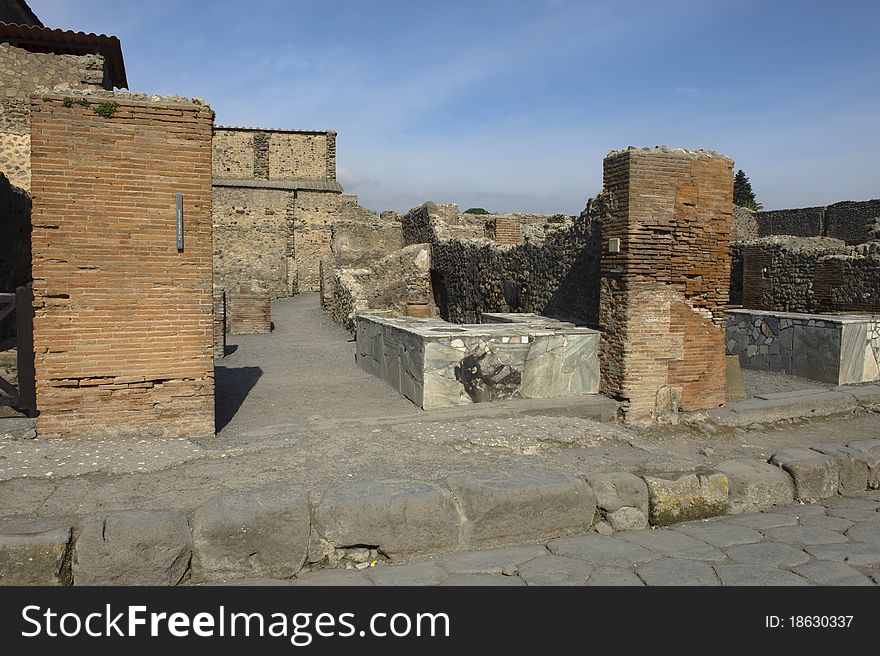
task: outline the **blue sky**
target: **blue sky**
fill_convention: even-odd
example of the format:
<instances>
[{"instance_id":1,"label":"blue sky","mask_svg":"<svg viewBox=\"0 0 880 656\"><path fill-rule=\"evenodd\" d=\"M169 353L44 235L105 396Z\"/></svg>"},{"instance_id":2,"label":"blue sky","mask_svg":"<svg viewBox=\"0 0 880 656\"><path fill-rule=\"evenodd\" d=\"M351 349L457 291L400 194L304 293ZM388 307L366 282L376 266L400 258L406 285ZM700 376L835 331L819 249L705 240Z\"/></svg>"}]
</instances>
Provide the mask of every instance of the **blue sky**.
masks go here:
<instances>
[{"instance_id":1,"label":"blue sky","mask_svg":"<svg viewBox=\"0 0 880 656\"><path fill-rule=\"evenodd\" d=\"M499 211L578 212L601 187L601 159L613 148L662 144L718 150L732 157L746 172L766 210L880 197L880 1L671 0L596 2L569 0L496 1L211 0L28 0L47 26L119 35L132 90L203 97L211 102L220 125L338 130L339 181L371 210L406 209L428 199Z\"/></svg>"}]
</instances>

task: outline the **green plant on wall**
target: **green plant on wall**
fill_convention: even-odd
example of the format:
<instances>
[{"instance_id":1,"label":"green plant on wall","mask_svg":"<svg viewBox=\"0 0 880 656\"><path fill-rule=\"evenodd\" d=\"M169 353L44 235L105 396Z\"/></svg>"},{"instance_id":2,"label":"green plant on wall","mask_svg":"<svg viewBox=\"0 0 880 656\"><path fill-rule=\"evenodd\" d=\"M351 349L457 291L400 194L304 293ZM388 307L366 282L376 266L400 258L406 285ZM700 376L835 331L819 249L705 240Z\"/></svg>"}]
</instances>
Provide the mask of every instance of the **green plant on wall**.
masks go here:
<instances>
[{"instance_id":1,"label":"green plant on wall","mask_svg":"<svg viewBox=\"0 0 880 656\"><path fill-rule=\"evenodd\" d=\"M119 107L119 103L112 101L106 101L95 105L94 110L97 114L105 118L111 118L115 113Z\"/></svg>"},{"instance_id":2,"label":"green plant on wall","mask_svg":"<svg viewBox=\"0 0 880 656\"><path fill-rule=\"evenodd\" d=\"M96 114L108 119L112 117L119 107L119 103L112 101L105 101L100 103L95 104L93 108ZM91 104L87 98L76 98L65 97L62 102L63 106L67 108L71 108L75 106L89 107Z\"/></svg>"},{"instance_id":3,"label":"green plant on wall","mask_svg":"<svg viewBox=\"0 0 880 656\"><path fill-rule=\"evenodd\" d=\"M75 98L66 97L63 101L63 107L70 108L76 105L86 107L90 105L87 99L83 98L73 99Z\"/></svg>"}]
</instances>

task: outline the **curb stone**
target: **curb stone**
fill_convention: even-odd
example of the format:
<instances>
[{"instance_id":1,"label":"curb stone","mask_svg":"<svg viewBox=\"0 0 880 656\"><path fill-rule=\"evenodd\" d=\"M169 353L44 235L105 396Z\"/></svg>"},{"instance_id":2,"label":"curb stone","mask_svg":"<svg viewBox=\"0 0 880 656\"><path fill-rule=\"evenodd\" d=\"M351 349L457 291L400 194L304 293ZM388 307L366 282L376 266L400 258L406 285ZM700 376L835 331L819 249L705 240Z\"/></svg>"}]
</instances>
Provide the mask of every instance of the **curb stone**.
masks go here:
<instances>
[{"instance_id":1,"label":"curb stone","mask_svg":"<svg viewBox=\"0 0 880 656\"><path fill-rule=\"evenodd\" d=\"M796 488L796 499L806 502L813 502L831 497L837 493L840 481L839 466L836 459L808 448L797 447L779 451L771 457L770 463L779 466L793 477Z\"/></svg>"},{"instance_id":2,"label":"curb stone","mask_svg":"<svg viewBox=\"0 0 880 656\"><path fill-rule=\"evenodd\" d=\"M518 469L501 471L488 471L476 478L468 474L452 475L445 482L452 491L466 520L462 545L475 546L495 540L528 540L559 536L589 529L593 523L596 511L596 495L590 486L581 478L555 470Z\"/></svg>"},{"instance_id":3,"label":"curb stone","mask_svg":"<svg viewBox=\"0 0 880 656\"><path fill-rule=\"evenodd\" d=\"M22 586L27 585L48 586L71 585L71 577L69 557L72 528L68 526L35 533L0 535L0 586Z\"/></svg>"},{"instance_id":4,"label":"curb stone","mask_svg":"<svg viewBox=\"0 0 880 656\"><path fill-rule=\"evenodd\" d=\"M308 495L303 489L294 488L287 490L272 490L254 493L229 494L212 498L195 511L192 521L193 545L192 575L195 581L206 581L215 579L254 578L286 579L295 575L302 568L307 556L311 527Z\"/></svg>"},{"instance_id":5,"label":"curb stone","mask_svg":"<svg viewBox=\"0 0 880 656\"><path fill-rule=\"evenodd\" d=\"M393 481L343 484L325 491L309 513L308 494L300 488L223 495L209 500L193 514L192 527L183 513L168 511L122 511L85 516L72 529L45 525L0 536L0 584L107 585L174 585L188 580L219 579L241 583L295 578L296 585L344 583L372 584L372 574L332 568L306 573L310 565L326 566L325 549L353 549L371 553L377 548L392 561L403 555L443 555L451 562L484 557L485 552L460 552L464 548L493 546L511 540L548 542L552 553L601 565L616 563L614 549L637 551L638 534L609 537L598 535L559 536L587 530L598 518L609 529L611 517L622 510L641 513L656 527L702 516L767 510L794 500L820 500L861 485L876 488L880 456L880 438L835 445L788 449L776 453L769 462L732 460L719 464L717 471L644 475L616 472L577 477L561 471L539 469L450 475L445 486L415 481ZM880 548L869 544L807 546L807 552L829 560L868 566L880 564ZM521 560L512 550L529 548L521 546L495 549L496 559L507 564ZM460 582L482 580L485 563L460 576ZM745 539L729 530L715 540L721 546ZM29 549L38 554L24 570L18 566ZM748 552L758 545L723 547L729 553ZM413 570L412 577L435 579L437 572ZM763 581L764 569L752 566L746 573ZM523 560L547 556L537 545ZM831 515L858 512L844 504Z\"/></svg>"}]
</instances>

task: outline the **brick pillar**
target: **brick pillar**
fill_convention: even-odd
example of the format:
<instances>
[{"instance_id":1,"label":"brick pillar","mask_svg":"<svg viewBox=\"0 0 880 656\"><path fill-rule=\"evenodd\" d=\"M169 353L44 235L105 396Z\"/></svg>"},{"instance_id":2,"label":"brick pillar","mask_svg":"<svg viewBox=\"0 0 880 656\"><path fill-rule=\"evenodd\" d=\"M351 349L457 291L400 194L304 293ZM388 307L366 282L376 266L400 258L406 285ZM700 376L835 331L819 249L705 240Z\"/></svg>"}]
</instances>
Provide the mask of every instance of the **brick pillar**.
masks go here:
<instances>
[{"instance_id":1,"label":"brick pillar","mask_svg":"<svg viewBox=\"0 0 880 656\"><path fill-rule=\"evenodd\" d=\"M209 107L185 102L140 101L124 96L71 97L53 96L31 98L32 145L34 340L39 437L61 437L85 435L194 437L214 435L214 387L212 309L211 141L213 114ZM177 248L177 193L183 196L183 248Z\"/></svg>"},{"instance_id":2,"label":"brick pillar","mask_svg":"<svg viewBox=\"0 0 880 656\"><path fill-rule=\"evenodd\" d=\"M632 148L611 152L604 161L604 186L608 199L603 225L602 278L600 296L600 322L603 332L601 353L603 393L622 399L627 420L646 420L669 412L715 407L725 402L725 360L724 311L728 305L731 260L729 246L732 223L732 160L717 153L660 147L649 149Z\"/></svg>"}]
</instances>

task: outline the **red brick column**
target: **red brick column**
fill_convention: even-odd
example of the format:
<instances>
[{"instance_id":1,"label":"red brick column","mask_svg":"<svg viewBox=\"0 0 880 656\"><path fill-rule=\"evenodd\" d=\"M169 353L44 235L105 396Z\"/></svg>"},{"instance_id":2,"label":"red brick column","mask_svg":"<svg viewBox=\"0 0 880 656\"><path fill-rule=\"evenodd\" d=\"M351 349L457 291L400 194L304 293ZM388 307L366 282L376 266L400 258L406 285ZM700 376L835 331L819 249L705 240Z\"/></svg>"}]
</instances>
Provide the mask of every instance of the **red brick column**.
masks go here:
<instances>
[{"instance_id":1,"label":"red brick column","mask_svg":"<svg viewBox=\"0 0 880 656\"><path fill-rule=\"evenodd\" d=\"M717 153L660 147L651 149L630 149L609 153L604 162L604 182L608 208L603 221L603 242L600 322L604 332L601 351L602 392L623 400L627 419L638 420L658 417L666 412L714 407L725 403L724 311L727 306L731 262L729 246L732 223L732 161Z\"/></svg>"},{"instance_id":2,"label":"red brick column","mask_svg":"<svg viewBox=\"0 0 880 656\"><path fill-rule=\"evenodd\" d=\"M39 436L106 435L202 436L214 434L214 381L212 343L212 286L211 145L213 112L205 106L187 103L134 101L126 97L34 97L31 102L33 223L34 339L38 410L37 429ZM183 193L184 249L177 249L176 194Z\"/></svg>"}]
</instances>

